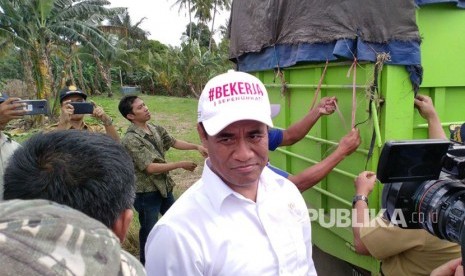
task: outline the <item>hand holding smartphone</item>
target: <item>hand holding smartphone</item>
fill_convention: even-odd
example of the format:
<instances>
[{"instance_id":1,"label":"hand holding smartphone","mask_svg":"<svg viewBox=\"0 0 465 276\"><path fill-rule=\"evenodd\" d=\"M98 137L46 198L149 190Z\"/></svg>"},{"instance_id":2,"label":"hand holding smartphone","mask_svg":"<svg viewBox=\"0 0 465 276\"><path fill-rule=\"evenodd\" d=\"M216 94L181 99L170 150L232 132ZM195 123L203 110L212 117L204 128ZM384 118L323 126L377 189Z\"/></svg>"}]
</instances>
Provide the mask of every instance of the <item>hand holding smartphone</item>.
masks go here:
<instances>
[{"instance_id":1,"label":"hand holding smartphone","mask_svg":"<svg viewBox=\"0 0 465 276\"><path fill-rule=\"evenodd\" d=\"M25 110L27 112L23 115L31 115L48 114L48 105L47 100L18 100L20 101L15 101L15 103L23 103L26 105L17 109L21 110Z\"/></svg>"}]
</instances>

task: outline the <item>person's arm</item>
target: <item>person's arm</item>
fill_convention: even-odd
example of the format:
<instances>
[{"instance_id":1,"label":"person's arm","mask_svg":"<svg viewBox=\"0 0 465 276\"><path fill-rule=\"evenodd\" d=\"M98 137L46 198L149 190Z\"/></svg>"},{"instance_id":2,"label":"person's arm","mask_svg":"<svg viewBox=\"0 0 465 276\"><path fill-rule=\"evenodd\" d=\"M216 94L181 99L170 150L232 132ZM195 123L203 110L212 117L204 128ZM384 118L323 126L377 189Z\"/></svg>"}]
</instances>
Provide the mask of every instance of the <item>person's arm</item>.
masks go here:
<instances>
[{"instance_id":1,"label":"person's arm","mask_svg":"<svg viewBox=\"0 0 465 276\"><path fill-rule=\"evenodd\" d=\"M356 215L355 220L357 220L353 224L354 245L355 249L358 254L366 255L370 255L370 253L364 244L360 237L360 228L370 224L370 219L368 213L368 204L363 200L359 200L355 202L353 209ZM355 185L356 195L368 197L373 189L376 181L376 176L374 172L366 171L360 173L355 180Z\"/></svg>"},{"instance_id":2,"label":"person's arm","mask_svg":"<svg viewBox=\"0 0 465 276\"><path fill-rule=\"evenodd\" d=\"M150 163L145 169L145 170L148 174L152 174L168 172L177 169L182 169L190 171L194 171L197 166L197 164L191 161L178 161L180 162L160 163Z\"/></svg>"},{"instance_id":3,"label":"person's arm","mask_svg":"<svg viewBox=\"0 0 465 276\"><path fill-rule=\"evenodd\" d=\"M71 115L73 115L74 111L74 107L70 104L72 100L65 100L61 105L61 109L59 118L56 130L66 130L70 128L71 126Z\"/></svg>"},{"instance_id":4,"label":"person's arm","mask_svg":"<svg viewBox=\"0 0 465 276\"><path fill-rule=\"evenodd\" d=\"M206 148L205 148L201 145L199 145L191 143L181 140L176 139L176 141L173 145L172 147L173 147L180 150L198 150L203 157L208 157L208 152Z\"/></svg>"},{"instance_id":5,"label":"person's arm","mask_svg":"<svg viewBox=\"0 0 465 276\"><path fill-rule=\"evenodd\" d=\"M414 104L417 109L422 117L427 120L428 126L428 133L430 139L448 139L443 129L438 115L435 109L432 101L430 97L423 95L418 94L414 100Z\"/></svg>"},{"instance_id":6,"label":"person's arm","mask_svg":"<svg viewBox=\"0 0 465 276\"><path fill-rule=\"evenodd\" d=\"M92 116L100 120L105 128L106 134L116 141L116 142L120 142L120 137L113 124L113 121L111 117L105 113L102 107L96 105L96 104L92 102L94 106L94 110Z\"/></svg>"},{"instance_id":7,"label":"person's arm","mask_svg":"<svg viewBox=\"0 0 465 276\"><path fill-rule=\"evenodd\" d=\"M193 162L189 161L184 161L168 163L164 162L163 158L159 155L157 151L150 150L150 146L148 146L144 139L138 135L134 133L130 133L125 135L127 136L123 139L122 144L128 152L131 157L132 157L135 168L140 171L144 171L149 174L163 173L180 168L191 171L195 169L197 165Z\"/></svg>"},{"instance_id":8,"label":"person's arm","mask_svg":"<svg viewBox=\"0 0 465 276\"><path fill-rule=\"evenodd\" d=\"M289 175L288 179L296 185L299 191L303 192L308 189L315 185L325 177L347 156L353 153L357 149L361 142L359 133L358 129L352 129L347 135L342 138L336 150L332 153L326 158L314 165L306 169L302 172L296 175Z\"/></svg>"},{"instance_id":9,"label":"person's arm","mask_svg":"<svg viewBox=\"0 0 465 276\"><path fill-rule=\"evenodd\" d=\"M336 106L336 97L323 97L317 107L310 110L304 118L297 122L293 124L283 131L283 138L280 146L288 146L293 144L301 140L309 131L314 125L317 121L322 115L332 114L335 110Z\"/></svg>"},{"instance_id":10,"label":"person's arm","mask_svg":"<svg viewBox=\"0 0 465 276\"><path fill-rule=\"evenodd\" d=\"M12 98L14 97L6 99L3 103L0 104L0 130L3 130L10 121L14 119L18 119L22 117L26 112L26 110L22 109L18 109L25 106L27 104L23 103L13 103L18 100L19 102L20 98Z\"/></svg>"}]
</instances>

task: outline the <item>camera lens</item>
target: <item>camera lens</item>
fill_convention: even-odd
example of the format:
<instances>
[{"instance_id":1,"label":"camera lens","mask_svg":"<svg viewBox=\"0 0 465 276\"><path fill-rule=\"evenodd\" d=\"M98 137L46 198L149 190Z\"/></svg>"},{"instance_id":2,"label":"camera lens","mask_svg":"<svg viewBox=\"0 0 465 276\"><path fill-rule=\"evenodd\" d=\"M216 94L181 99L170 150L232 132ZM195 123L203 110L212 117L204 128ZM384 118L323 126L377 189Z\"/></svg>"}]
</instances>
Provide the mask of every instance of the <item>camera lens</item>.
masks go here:
<instances>
[{"instance_id":1,"label":"camera lens","mask_svg":"<svg viewBox=\"0 0 465 276\"><path fill-rule=\"evenodd\" d=\"M414 195L415 209L418 216L418 221L425 230L442 239L446 239L450 241L460 243L463 229L463 223L465 220L465 184L459 181L446 179L446 180L429 181L423 182Z\"/></svg>"}]
</instances>

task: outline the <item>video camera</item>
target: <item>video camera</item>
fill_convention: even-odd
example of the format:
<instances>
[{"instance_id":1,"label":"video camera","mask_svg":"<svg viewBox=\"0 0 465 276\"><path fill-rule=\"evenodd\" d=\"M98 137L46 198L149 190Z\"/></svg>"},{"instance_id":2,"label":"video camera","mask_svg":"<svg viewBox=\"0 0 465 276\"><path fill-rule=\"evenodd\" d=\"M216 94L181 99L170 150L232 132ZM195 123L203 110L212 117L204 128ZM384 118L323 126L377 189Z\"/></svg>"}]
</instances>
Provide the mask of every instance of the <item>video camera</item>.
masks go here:
<instances>
[{"instance_id":1,"label":"video camera","mask_svg":"<svg viewBox=\"0 0 465 276\"><path fill-rule=\"evenodd\" d=\"M382 208L385 209L384 215L386 219L402 228L413 229L424 229L436 237L465 245L465 185L464 181L465 175L465 146L457 143L452 143L446 140L429 139L427 140L393 141L386 142L381 153L377 170L377 177L384 185L382 195Z\"/></svg>"}]
</instances>

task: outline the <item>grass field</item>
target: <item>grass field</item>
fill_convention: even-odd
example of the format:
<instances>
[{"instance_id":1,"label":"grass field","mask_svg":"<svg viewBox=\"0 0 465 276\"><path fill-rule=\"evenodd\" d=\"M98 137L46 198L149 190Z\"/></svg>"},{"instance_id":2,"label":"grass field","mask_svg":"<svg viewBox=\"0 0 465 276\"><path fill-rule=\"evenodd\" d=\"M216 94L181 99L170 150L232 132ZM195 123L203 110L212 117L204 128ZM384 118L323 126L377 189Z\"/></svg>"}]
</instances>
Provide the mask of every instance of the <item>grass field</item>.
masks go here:
<instances>
[{"instance_id":1,"label":"grass field","mask_svg":"<svg viewBox=\"0 0 465 276\"><path fill-rule=\"evenodd\" d=\"M197 116L197 99L156 96L140 95L151 112L152 116L151 122L163 126L173 136L178 139L198 144L200 140L198 136L196 128ZM174 149L170 149L165 156L168 162L187 160L196 162L198 166L194 172L185 171L181 169L175 170L170 173L177 185L174 189L174 195L176 199L190 186L199 178L203 168L203 157L196 151L182 151ZM115 126L122 137L130 123L119 114L118 105L121 96L117 96L110 98L102 95L97 97L90 97L87 99L93 101L104 108L105 112L112 117ZM138 234L139 224L136 212L126 240L122 246L133 255L138 256ZM32 135L41 130L31 130L26 133L14 132L14 139L22 143ZM85 121L89 123L98 123L92 117L86 116Z\"/></svg>"}]
</instances>

